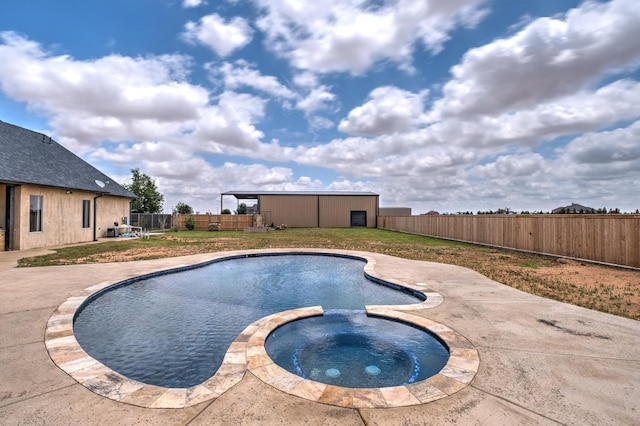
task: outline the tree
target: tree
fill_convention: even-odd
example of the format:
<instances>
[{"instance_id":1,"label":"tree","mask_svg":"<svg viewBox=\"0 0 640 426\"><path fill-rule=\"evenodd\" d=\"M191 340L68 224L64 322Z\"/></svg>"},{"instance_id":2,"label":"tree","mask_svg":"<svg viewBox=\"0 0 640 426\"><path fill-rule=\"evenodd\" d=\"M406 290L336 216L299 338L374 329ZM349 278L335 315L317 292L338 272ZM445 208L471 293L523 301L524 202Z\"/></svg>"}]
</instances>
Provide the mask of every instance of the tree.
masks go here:
<instances>
[{"instance_id":1,"label":"tree","mask_svg":"<svg viewBox=\"0 0 640 426\"><path fill-rule=\"evenodd\" d=\"M221 214L231 214L231 213L230 209L226 208L222 210Z\"/></svg>"},{"instance_id":2,"label":"tree","mask_svg":"<svg viewBox=\"0 0 640 426\"><path fill-rule=\"evenodd\" d=\"M240 203L237 210L236 209L236 214L246 214L247 212L247 207L245 203Z\"/></svg>"},{"instance_id":3,"label":"tree","mask_svg":"<svg viewBox=\"0 0 640 426\"><path fill-rule=\"evenodd\" d=\"M174 208L174 212L181 214L193 214L193 208L187 204L180 201L177 204Z\"/></svg>"},{"instance_id":4,"label":"tree","mask_svg":"<svg viewBox=\"0 0 640 426\"><path fill-rule=\"evenodd\" d=\"M164 196L158 192L155 182L148 175L141 173L138 168L136 168L131 170L132 174L132 179L131 184L124 186L130 191L134 193L138 198L132 202L131 208L134 213L159 213L162 211Z\"/></svg>"}]
</instances>

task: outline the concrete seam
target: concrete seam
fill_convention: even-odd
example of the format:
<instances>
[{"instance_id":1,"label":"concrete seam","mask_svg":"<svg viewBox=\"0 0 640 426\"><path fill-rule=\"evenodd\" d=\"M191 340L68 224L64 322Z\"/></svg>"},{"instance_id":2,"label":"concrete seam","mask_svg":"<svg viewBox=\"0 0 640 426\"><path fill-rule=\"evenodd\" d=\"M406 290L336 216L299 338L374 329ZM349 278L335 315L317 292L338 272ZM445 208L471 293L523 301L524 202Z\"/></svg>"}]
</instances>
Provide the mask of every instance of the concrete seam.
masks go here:
<instances>
[{"instance_id":1,"label":"concrete seam","mask_svg":"<svg viewBox=\"0 0 640 426\"><path fill-rule=\"evenodd\" d=\"M366 426L368 425L368 422L363 418L362 414L361 409L357 409L354 411L356 411L361 420L363 425Z\"/></svg>"},{"instance_id":2,"label":"concrete seam","mask_svg":"<svg viewBox=\"0 0 640 426\"><path fill-rule=\"evenodd\" d=\"M481 392L494 397L494 398L499 399L512 405L514 405L526 411L530 412L548 420L564 426L568 426L568 425L541 413L527 407L517 402L511 400L478 387L473 384L470 384L470 388L471 387Z\"/></svg>"},{"instance_id":3,"label":"concrete seam","mask_svg":"<svg viewBox=\"0 0 640 426\"><path fill-rule=\"evenodd\" d=\"M49 306L38 308L16 311L6 312L0 313L0 316L18 314L22 313L33 312L43 310L51 310L55 311L59 306L59 305L55 306Z\"/></svg>"},{"instance_id":4,"label":"concrete seam","mask_svg":"<svg viewBox=\"0 0 640 426\"><path fill-rule=\"evenodd\" d=\"M184 426L189 425L194 421L201 415L205 412L204 411L208 409L217 399L218 398L215 398L211 400L210 399L209 403L205 406L196 414L189 420L184 424L186 425Z\"/></svg>"},{"instance_id":5,"label":"concrete seam","mask_svg":"<svg viewBox=\"0 0 640 426\"><path fill-rule=\"evenodd\" d=\"M58 388L47 391L46 392L35 395L9 403L10 404L0 406L0 409L12 406L13 405L22 403L29 400L43 396L69 388L80 384L76 382L73 383L59 388Z\"/></svg>"},{"instance_id":6,"label":"concrete seam","mask_svg":"<svg viewBox=\"0 0 640 426\"><path fill-rule=\"evenodd\" d=\"M584 354L579 354L571 352L551 352L547 351L543 352L539 351L531 351L514 348L502 347L495 347L483 346L475 345L477 349L483 349L497 351L505 351L518 352L530 354L553 356L565 356L569 355L573 357L598 360L616 361L629 362L635 363L636 362L640 362L640 359L614 358L616 357L603 357L595 356Z\"/></svg>"}]
</instances>

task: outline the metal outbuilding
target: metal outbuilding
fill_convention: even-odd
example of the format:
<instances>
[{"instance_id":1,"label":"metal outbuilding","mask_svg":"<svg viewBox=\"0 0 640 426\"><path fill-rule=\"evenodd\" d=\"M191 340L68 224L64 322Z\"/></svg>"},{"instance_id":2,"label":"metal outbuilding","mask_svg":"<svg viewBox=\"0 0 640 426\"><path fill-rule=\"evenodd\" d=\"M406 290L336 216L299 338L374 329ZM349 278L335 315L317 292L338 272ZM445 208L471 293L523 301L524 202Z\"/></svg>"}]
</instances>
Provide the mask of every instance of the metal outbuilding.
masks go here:
<instances>
[{"instance_id":1,"label":"metal outbuilding","mask_svg":"<svg viewBox=\"0 0 640 426\"><path fill-rule=\"evenodd\" d=\"M308 227L330 228L349 227L366 227L373 228L377 227L377 219L379 207L379 195L371 192L324 191L320 192L295 191L229 191L221 194L221 211L223 196L233 196L238 200L257 200L257 210L263 217L264 224L278 226L283 224L289 227L303 228Z\"/></svg>"}]
</instances>

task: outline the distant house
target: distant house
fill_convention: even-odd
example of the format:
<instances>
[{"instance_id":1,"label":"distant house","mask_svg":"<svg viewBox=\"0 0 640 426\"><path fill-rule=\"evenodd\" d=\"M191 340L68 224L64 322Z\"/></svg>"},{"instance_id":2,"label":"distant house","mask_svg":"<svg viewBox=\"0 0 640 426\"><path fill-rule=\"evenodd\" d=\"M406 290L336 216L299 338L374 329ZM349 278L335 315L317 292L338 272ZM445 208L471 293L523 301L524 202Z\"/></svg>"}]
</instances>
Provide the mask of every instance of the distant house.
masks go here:
<instances>
[{"instance_id":1,"label":"distant house","mask_svg":"<svg viewBox=\"0 0 640 426\"><path fill-rule=\"evenodd\" d=\"M585 213L594 213L597 211L593 208L584 206L574 203L573 202L570 206L562 207L557 208L552 210L552 214L564 214Z\"/></svg>"},{"instance_id":2,"label":"distant house","mask_svg":"<svg viewBox=\"0 0 640 426\"><path fill-rule=\"evenodd\" d=\"M0 121L0 250L21 250L33 248L92 241L106 235L107 228L129 219L131 201L137 197L132 193L46 135Z\"/></svg>"}]
</instances>

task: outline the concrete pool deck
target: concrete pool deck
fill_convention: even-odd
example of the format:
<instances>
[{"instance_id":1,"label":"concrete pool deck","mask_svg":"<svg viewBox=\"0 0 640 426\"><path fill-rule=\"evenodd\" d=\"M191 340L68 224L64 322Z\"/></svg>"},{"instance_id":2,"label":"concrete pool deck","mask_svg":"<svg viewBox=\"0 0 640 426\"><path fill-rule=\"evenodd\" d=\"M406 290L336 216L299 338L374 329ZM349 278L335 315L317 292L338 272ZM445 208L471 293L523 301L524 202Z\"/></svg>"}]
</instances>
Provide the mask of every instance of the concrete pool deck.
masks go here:
<instances>
[{"instance_id":1,"label":"concrete pool deck","mask_svg":"<svg viewBox=\"0 0 640 426\"><path fill-rule=\"evenodd\" d=\"M443 296L444 302L437 306L411 312L454 329L471 342L479 352L480 362L478 372L469 385L447 397L425 404L393 408L346 408L314 402L284 393L267 384L248 370L239 382L214 400L181 409L160 409L144 408L111 400L90 391L55 365L45 347L45 331L49 318L64 301L86 288L164 269L207 261L220 253L136 262L13 269L16 258L45 253L46 249L21 252L0 252L0 424L110 424L265 424L387 425L452 424L640 424L640 322L560 303L524 293L488 279L474 271L450 265L413 261L372 253L337 251L376 259L375 270L381 278L409 283Z\"/></svg>"}]
</instances>

